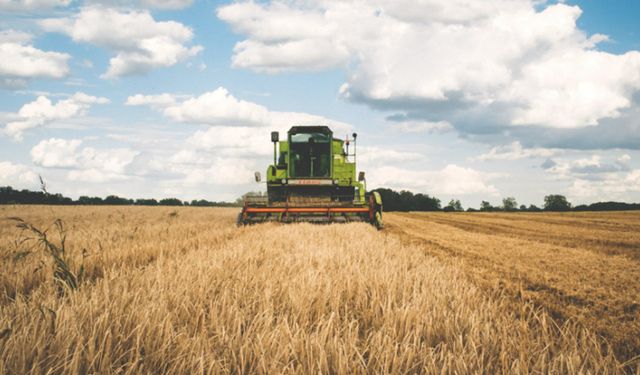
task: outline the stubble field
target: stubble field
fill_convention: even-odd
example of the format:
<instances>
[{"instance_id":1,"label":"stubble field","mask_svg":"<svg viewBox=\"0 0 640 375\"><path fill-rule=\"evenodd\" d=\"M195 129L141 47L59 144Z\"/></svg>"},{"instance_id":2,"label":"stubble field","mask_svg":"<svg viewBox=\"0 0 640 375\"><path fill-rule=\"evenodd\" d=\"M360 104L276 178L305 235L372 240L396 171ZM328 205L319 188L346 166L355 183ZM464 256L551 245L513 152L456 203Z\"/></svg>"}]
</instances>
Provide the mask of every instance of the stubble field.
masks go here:
<instances>
[{"instance_id":1,"label":"stubble field","mask_svg":"<svg viewBox=\"0 0 640 375\"><path fill-rule=\"evenodd\" d=\"M364 224L316 226L307 224L234 227L237 209L189 208L2 206L0 216L0 373L151 373L530 373L638 373L640 349L640 213L534 214L460 214L430 213L387 214L384 232ZM66 233L65 252L55 261L52 248L34 247L36 232L15 227L21 223L7 217L19 217L39 230L49 228L46 241L57 250L61 249L60 228ZM59 218L65 226L51 226Z\"/></svg>"}]
</instances>

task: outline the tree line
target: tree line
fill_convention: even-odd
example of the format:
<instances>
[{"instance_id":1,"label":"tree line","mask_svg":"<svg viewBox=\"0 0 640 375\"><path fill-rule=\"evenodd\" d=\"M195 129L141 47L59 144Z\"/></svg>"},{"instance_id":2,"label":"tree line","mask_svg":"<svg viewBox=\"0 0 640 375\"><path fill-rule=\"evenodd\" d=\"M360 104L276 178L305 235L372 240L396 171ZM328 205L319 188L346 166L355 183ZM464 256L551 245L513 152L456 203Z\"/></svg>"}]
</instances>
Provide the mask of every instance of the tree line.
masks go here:
<instances>
[{"instance_id":1,"label":"tree line","mask_svg":"<svg viewBox=\"0 0 640 375\"><path fill-rule=\"evenodd\" d=\"M227 207L238 206L239 202L222 202L208 201L203 199L188 201L183 201L177 198L151 199L130 199L121 197L114 195L110 195L104 198L98 197L81 196L76 200L64 196L58 193L56 194L48 193L45 188L43 191L17 190L9 186L4 187L0 187L0 204L37 204L60 205L128 205L151 206L208 206Z\"/></svg>"},{"instance_id":2,"label":"tree line","mask_svg":"<svg viewBox=\"0 0 640 375\"><path fill-rule=\"evenodd\" d=\"M465 210L468 212L496 212L500 211L513 212L530 212L553 211L557 212L570 211L615 211L640 210L640 203L608 202L600 202L584 205L573 206L564 195L556 194L551 194L544 197L543 204L539 207L532 204L528 206L524 205L518 205L517 200L513 197L507 197L503 199L501 205L495 206L487 201L482 201L478 209L469 207ZM385 211L435 211L456 212L465 211L459 199L451 199L448 204L443 207L441 201L437 198L421 193L415 194L409 191L403 190L399 192L386 188L382 188L374 190L380 193Z\"/></svg>"},{"instance_id":3,"label":"tree line","mask_svg":"<svg viewBox=\"0 0 640 375\"><path fill-rule=\"evenodd\" d=\"M61 194L52 194L47 192L43 185L42 191L16 190L9 186L0 187L0 204L37 204L60 205L128 205L151 206L188 206L211 207L236 207L242 205L242 197L234 202L216 202L202 199L198 200L184 201L176 198L152 199L131 199L110 195L104 198L98 197L80 196L76 201ZM640 210L640 203L608 202L600 202L584 205L572 206L565 196L557 194L546 195L541 207L534 205L519 205L514 197L503 198L501 205L493 206L489 201L482 201L479 209L468 207L466 211L471 212L479 211L486 212L504 211L509 212L572 211L613 211ZM461 202L457 199L450 200L444 207L440 199L421 193L415 193L405 190L397 191L386 188L375 189L381 196L385 211L437 211L454 212L465 211Z\"/></svg>"}]
</instances>

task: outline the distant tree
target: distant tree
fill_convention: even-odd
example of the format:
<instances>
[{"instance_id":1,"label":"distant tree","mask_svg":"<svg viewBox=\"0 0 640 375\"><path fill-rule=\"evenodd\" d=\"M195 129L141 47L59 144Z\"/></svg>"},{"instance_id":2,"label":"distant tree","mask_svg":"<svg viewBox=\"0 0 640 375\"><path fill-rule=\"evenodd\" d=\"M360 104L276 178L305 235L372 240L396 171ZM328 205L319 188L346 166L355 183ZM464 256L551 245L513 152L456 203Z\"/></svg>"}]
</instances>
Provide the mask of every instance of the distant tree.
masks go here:
<instances>
[{"instance_id":1,"label":"distant tree","mask_svg":"<svg viewBox=\"0 0 640 375\"><path fill-rule=\"evenodd\" d=\"M539 212L543 210L535 205L531 204L528 209L528 211L533 212Z\"/></svg>"},{"instance_id":2,"label":"distant tree","mask_svg":"<svg viewBox=\"0 0 640 375\"><path fill-rule=\"evenodd\" d=\"M565 196L556 194L554 195L548 195L544 197L544 210L549 211L569 211L571 208L571 204L567 200Z\"/></svg>"},{"instance_id":3,"label":"distant tree","mask_svg":"<svg viewBox=\"0 0 640 375\"><path fill-rule=\"evenodd\" d=\"M75 201L58 193L54 194L46 192L46 186L43 178L41 181L41 191L35 191L25 190L18 191L9 186L0 187L0 204L41 204L64 205L142 205L154 206L159 204L156 199L138 199L134 200L111 195L105 198L85 196L81 196ZM211 206L238 206L238 203L226 202L210 202L205 200L195 201L196 205ZM165 205L183 205L181 201L175 198L170 198L163 201Z\"/></svg>"},{"instance_id":4,"label":"distant tree","mask_svg":"<svg viewBox=\"0 0 640 375\"><path fill-rule=\"evenodd\" d=\"M128 205L133 204L133 200L131 200L124 198L119 197L115 195L109 195L103 200L104 204L109 205Z\"/></svg>"},{"instance_id":5,"label":"distant tree","mask_svg":"<svg viewBox=\"0 0 640 375\"><path fill-rule=\"evenodd\" d=\"M524 205L520 205L519 210L522 211L526 211L527 209L526 205L522 204Z\"/></svg>"},{"instance_id":6,"label":"distant tree","mask_svg":"<svg viewBox=\"0 0 640 375\"><path fill-rule=\"evenodd\" d=\"M486 201L482 201L480 207L480 211L484 211L486 212L491 211L495 211L495 207L493 207L490 203Z\"/></svg>"},{"instance_id":7,"label":"distant tree","mask_svg":"<svg viewBox=\"0 0 640 375\"><path fill-rule=\"evenodd\" d=\"M47 203L49 204L60 205L68 205L73 204L73 200L71 198L65 197L61 194L58 193L54 194L45 193L47 199Z\"/></svg>"},{"instance_id":8,"label":"distant tree","mask_svg":"<svg viewBox=\"0 0 640 375\"><path fill-rule=\"evenodd\" d=\"M440 200L425 194L419 193L414 196L415 208L416 211L435 211L440 209ZM384 200L383 203L384 205Z\"/></svg>"},{"instance_id":9,"label":"distant tree","mask_svg":"<svg viewBox=\"0 0 640 375\"><path fill-rule=\"evenodd\" d=\"M103 198L97 197L80 196L77 201L77 204L84 205L99 205L104 204Z\"/></svg>"},{"instance_id":10,"label":"distant tree","mask_svg":"<svg viewBox=\"0 0 640 375\"><path fill-rule=\"evenodd\" d=\"M506 211L513 211L517 210L517 202L515 198L513 197L507 197L502 200L503 205L502 206L503 210Z\"/></svg>"},{"instance_id":11,"label":"distant tree","mask_svg":"<svg viewBox=\"0 0 640 375\"><path fill-rule=\"evenodd\" d=\"M455 211L462 211L464 210L462 206L460 201L458 200L451 199L447 206L444 209L444 211L448 212Z\"/></svg>"},{"instance_id":12,"label":"distant tree","mask_svg":"<svg viewBox=\"0 0 640 375\"><path fill-rule=\"evenodd\" d=\"M466 212L478 212L478 210L474 208L470 207L466 209Z\"/></svg>"},{"instance_id":13,"label":"distant tree","mask_svg":"<svg viewBox=\"0 0 640 375\"><path fill-rule=\"evenodd\" d=\"M440 210L440 200L434 197L430 197L429 195L419 193L414 195L412 192L403 190L399 192L386 188L380 188L375 190L373 190L379 193L382 199L385 211L435 211Z\"/></svg>"},{"instance_id":14,"label":"distant tree","mask_svg":"<svg viewBox=\"0 0 640 375\"><path fill-rule=\"evenodd\" d=\"M182 206L182 201L176 198L165 198L158 201L159 205L168 206Z\"/></svg>"},{"instance_id":15,"label":"distant tree","mask_svg":"<svg viewBox=\"0 0 640 375\"><path fill-rule=\"evenodd\" d=\"M640 203L633 203L615 202L609 201L611 202L599 202L591 204L586 206L585 210L594 211L614 211L635 210L640 210ZM574 208L579 211L578 207Z\"/></svg>"},{"instance_id":16,"label":"distant tree","mask_svg":"<svg viewBox=\"0 0 640 375\"><path fill-rule=\"evenodd\" d=\"M136 199L135 201L135 205L150 206L156 206L158 205L158 201L155 199Z\"/></svg>"},{"instance_id":17,"label":"distant tree","mask_svg":"<svg viewBox=\"0 0 640 375\"><path fill-rule=\"evenodd\" d=\"M400 207L401 205L403 211L416 211L413 199L414 196L412 192L404 190L402 190L399 195L399 199Z\"/></svg>"}]
</instances>

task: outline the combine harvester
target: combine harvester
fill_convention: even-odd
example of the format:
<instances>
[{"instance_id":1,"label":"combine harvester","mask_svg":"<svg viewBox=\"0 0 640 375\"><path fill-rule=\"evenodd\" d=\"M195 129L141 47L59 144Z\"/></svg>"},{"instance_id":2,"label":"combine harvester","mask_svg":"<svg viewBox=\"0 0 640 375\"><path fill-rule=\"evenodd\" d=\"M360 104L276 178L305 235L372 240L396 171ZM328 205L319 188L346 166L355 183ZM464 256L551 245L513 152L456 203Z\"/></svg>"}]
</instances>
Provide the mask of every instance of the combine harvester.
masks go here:
<instances>
[{"instance_id":1,"label":"combine harvester","mask_svg":"<svg viewBox=\"0 0 640 375\"><path fill-rule=\"evenodd\" d=\"M353 141L334 138L331 129L326 126L294 126L289 130L286 140L280 141L278 132L271 132L271 140L274 145L274 163L268 167L266 173L267 196L245 196L242 210L238 217L238 225L243 225L273 221L289 223L296 222L330 223L337 222L368 222L380 229L382 228L382 201L378 192L366 193L366 182L364 172L360 172L356 180L356 142L357 134L353 133ZM260 172L255 172L256 181L261 182ZM353 154L349 154L349 145L353 142Z\"/></svg>"}]
</instances>

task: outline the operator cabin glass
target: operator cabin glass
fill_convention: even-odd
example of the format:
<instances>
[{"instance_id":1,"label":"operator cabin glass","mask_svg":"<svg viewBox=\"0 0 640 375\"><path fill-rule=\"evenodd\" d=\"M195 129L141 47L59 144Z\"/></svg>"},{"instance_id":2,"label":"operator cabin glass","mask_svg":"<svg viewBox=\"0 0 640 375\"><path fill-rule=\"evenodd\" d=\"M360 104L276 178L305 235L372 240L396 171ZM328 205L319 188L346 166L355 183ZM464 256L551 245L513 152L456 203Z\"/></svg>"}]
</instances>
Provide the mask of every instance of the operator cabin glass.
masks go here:
<instances>
[{"instance_id":1,"label":"operator cabin glass","mask_svg":"<svg viewBox=\"0 0 640 375\"><path fill-rule=\"evenodd\" d=\"M331 145L331 137L329 134L317 133L299 133L297 134L291 134L290 151L291 177L298 178L313 178L330 177Z\"/></svg>"}]
</instances>

